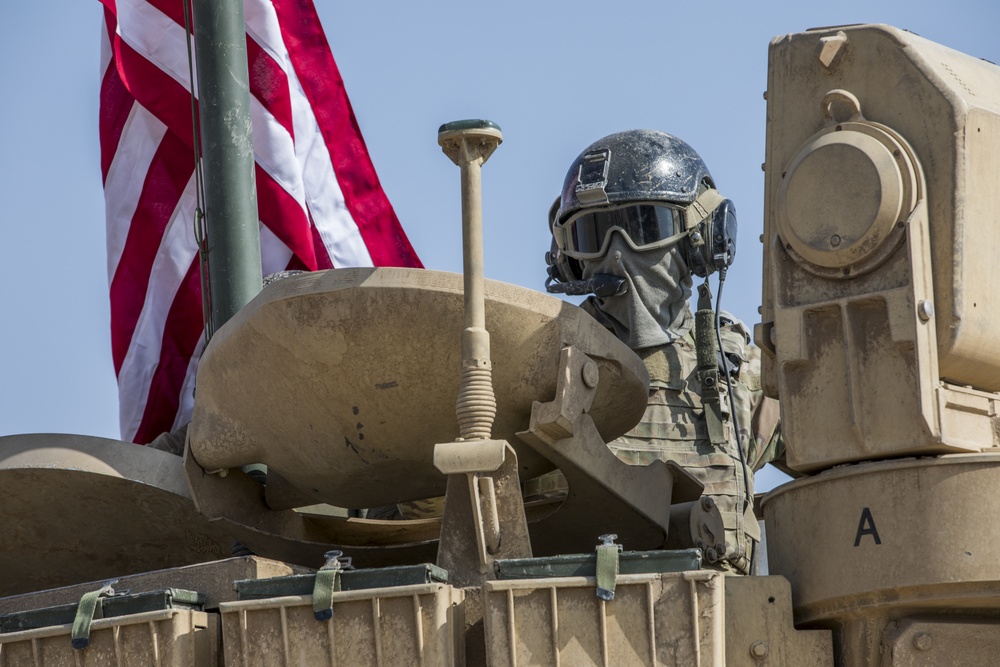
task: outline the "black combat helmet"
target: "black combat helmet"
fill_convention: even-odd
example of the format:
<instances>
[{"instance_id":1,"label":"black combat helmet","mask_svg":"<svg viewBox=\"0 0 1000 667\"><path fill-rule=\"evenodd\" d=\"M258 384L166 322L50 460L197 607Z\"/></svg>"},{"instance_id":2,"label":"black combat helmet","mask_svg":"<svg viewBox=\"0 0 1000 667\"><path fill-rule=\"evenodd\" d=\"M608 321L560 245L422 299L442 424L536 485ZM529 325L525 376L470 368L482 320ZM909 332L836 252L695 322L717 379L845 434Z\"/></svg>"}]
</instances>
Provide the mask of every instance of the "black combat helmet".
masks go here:
<instances>
[{"instance_id":1,"label":"black combat helmet","mask_svg":"<svg viewBox=\"0 0 1000 667\"><path fill-rule=\"evenodd\" d=\"M633 249L641 251L683 241L682 250L691 272L702 277L731 263L735 250L736 219L733 204L717 192L709 170L697 152L686 142L669 134L653 130L630 130L609 135L588 146L572 163L564 181L562 192L550 211L549 222L555 243L548 257L550 279L559 282L579 281L581 274L579 262L602 256L606 251L611 233L618 230Z\"/></svg>"}]
</instances>

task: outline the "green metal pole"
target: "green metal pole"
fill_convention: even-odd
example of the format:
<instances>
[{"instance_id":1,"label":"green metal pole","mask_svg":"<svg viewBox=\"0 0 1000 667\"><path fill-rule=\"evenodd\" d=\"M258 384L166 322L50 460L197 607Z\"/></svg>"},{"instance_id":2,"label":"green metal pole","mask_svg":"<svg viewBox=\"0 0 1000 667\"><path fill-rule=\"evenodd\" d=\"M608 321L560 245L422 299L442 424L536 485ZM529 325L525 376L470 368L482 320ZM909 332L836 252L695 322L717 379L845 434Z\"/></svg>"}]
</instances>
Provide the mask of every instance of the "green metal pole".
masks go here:
<instances>
[{"instance_id":1,"label":"green metal pole","mask_svg":"<svg viewBox=\"0 0 1000 667\"><path fill-rule=\"evenodd\" d=\"M212 329L217 330L256 295L262 288L262 276L258 222L244 11L242 0L194 0L193 5L201 140L203 156Z\"/></svg>"}]
</instances>

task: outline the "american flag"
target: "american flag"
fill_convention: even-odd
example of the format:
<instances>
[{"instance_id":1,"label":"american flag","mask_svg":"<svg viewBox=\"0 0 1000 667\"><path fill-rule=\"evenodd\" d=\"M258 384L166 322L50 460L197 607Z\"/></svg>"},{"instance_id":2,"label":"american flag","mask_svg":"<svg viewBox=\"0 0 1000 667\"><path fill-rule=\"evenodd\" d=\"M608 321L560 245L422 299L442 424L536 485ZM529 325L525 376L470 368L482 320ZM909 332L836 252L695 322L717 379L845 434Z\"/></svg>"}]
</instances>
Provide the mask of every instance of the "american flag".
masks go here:
<instances>
[{"instance_id":1,"label":"american flag","mask_svg":"<svg viewBox=\"0 0 1000 667\"><path fill-rule=\"evenodd\" d=\"M195 196L191 92L183 0L103 0L100 124L101 158L106 204L112 350L119 388L122 439L146 443L190 420L196 367L204 343L200 269L194 228ZM312 0L245 0L245 9L263 274L289 269L315 270L351 266L421 266L379 184Z\"/></svg>"}]
</instances>

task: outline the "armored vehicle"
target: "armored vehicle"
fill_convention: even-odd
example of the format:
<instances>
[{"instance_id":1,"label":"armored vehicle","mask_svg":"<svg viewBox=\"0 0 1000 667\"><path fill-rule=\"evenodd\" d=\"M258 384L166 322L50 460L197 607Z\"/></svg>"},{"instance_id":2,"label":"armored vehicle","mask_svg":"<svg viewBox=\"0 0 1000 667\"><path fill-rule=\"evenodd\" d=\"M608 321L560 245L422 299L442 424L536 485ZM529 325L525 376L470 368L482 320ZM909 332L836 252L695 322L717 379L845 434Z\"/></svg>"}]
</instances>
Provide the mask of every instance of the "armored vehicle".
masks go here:
<instances>
[{"instance_id":1,"label":"armored vehicle","mask_svg":"<svg viewBox=\"0 0 1000 667\"><path fill-rule=\"evenodd\" d=\"M769 575L738 577L702 567L716 518L698 483L673 463L625 466L604 445L636 424L645 406L649 374L638 357L581 309L549 296L483 278L481 247L480 171L503 137L492 122L466 121L441 126L438 143L461 170L465 275L406 269L346 269L289 276L268 285L216 332L201 362L193 422L152 448L98 438L36 434L0 438L0 485L5 493L0 573L0 665L626 665L832 665L847 666L992 664L999 645L1000 587L992 518L1000 512L997 404L1000 358L992 338L1000 311L995 247L1000 228L1000 68L892 27L859 25L812 30L773 39L769 55L762 322L755 329L767 394L780 398L786 467L800 477L763 497ZM405 520L371 520L354 511L444 496L442 516ZM558 468L568 481L568 494L525 493L525 483Z\"/></svg>"}]
</instances>

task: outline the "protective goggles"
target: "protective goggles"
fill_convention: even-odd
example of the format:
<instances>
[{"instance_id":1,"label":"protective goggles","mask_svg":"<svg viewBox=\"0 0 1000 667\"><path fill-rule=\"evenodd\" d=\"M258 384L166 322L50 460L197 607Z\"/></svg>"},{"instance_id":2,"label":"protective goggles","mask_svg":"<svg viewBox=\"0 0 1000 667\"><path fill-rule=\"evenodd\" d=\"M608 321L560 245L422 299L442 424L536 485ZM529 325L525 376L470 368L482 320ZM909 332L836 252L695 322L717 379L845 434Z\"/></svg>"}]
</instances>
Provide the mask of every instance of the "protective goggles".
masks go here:
<instances>
[{"instance_id":1,"label":"protective goggles","mask_svg":"<svg viewBox=\"0 0 1000 667\"><path fill-rule=\"evenodd\" d=\"M553 234L561 251L569 257L582 260L598 258L605 254L610 243L611 233L616 230L620 232L631 247L638 251L649 250L675 243L687 234L683 209L663 204L639 203L598 210L585 209L561 223L554 226Z\"/></svg>"}]
</instances>

